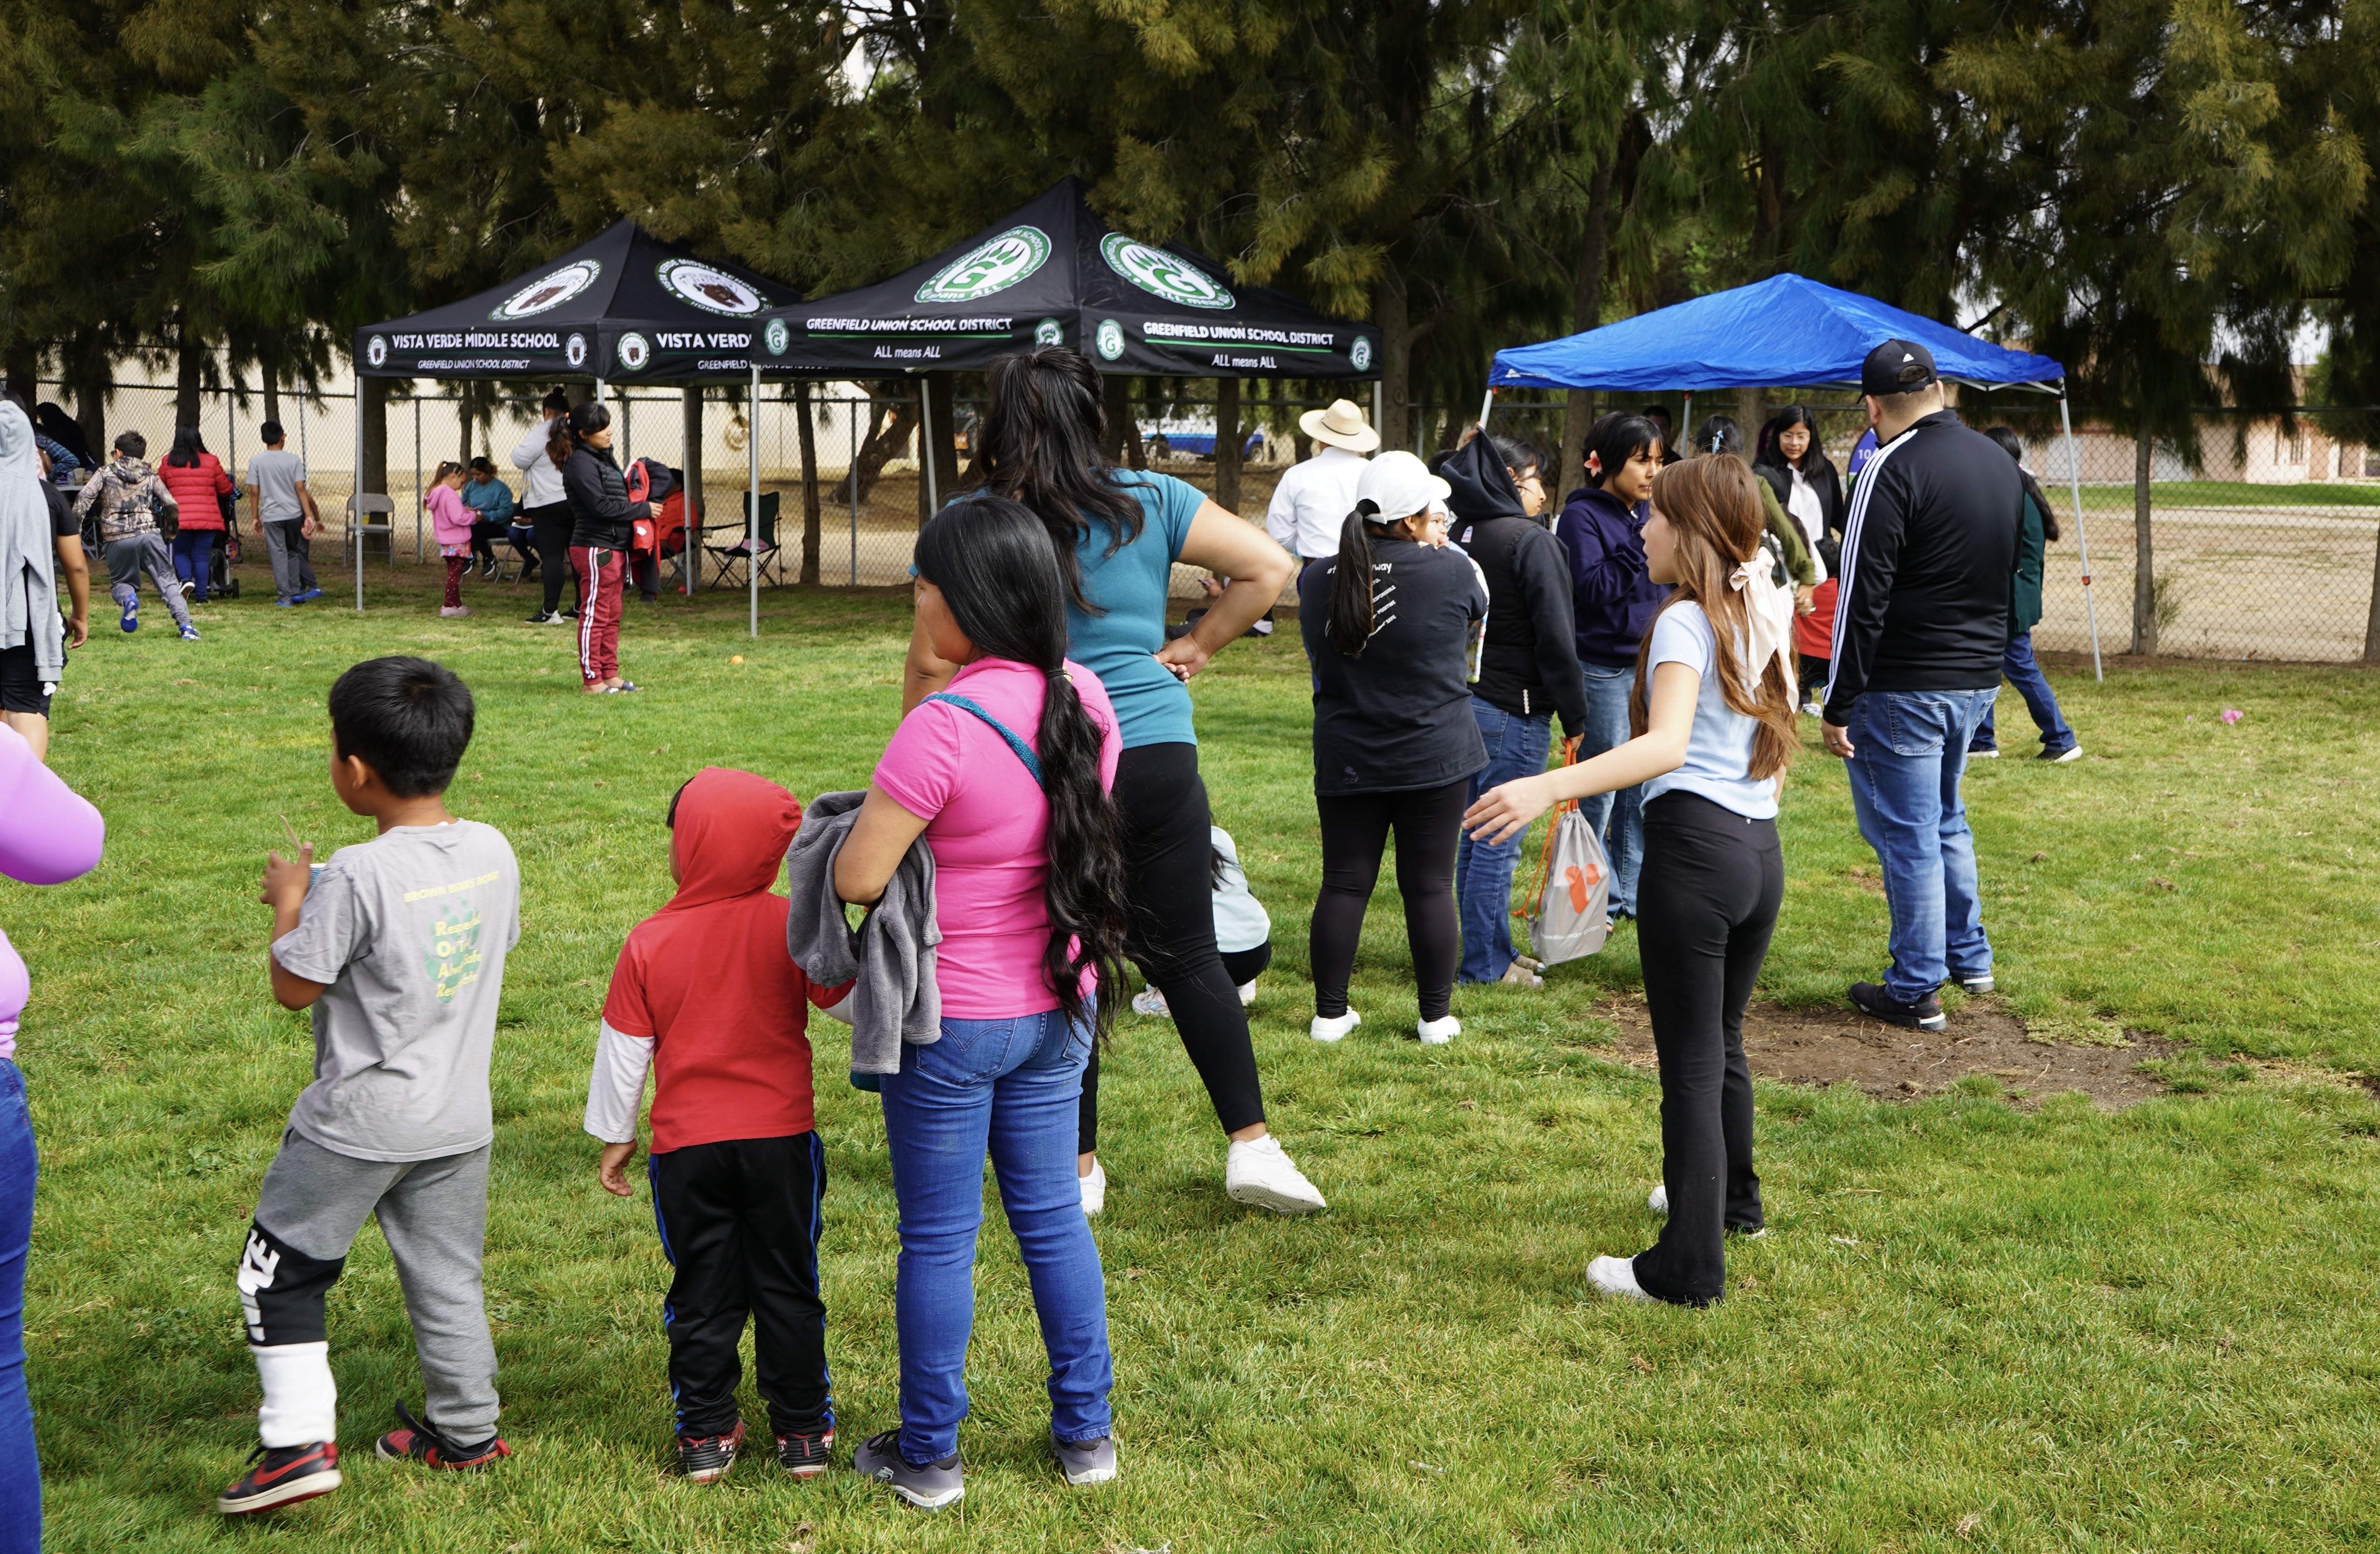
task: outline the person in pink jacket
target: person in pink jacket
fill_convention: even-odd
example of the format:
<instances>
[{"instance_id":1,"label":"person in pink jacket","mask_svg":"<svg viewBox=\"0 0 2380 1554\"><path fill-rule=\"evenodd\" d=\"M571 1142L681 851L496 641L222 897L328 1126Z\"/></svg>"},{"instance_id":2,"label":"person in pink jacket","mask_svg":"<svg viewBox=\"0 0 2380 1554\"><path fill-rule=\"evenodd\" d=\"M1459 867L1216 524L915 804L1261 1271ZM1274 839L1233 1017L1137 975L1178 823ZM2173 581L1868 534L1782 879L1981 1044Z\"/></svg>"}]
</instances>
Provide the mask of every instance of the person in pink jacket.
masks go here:
<instances>
[{"instance_id":1,"label":"person in pink jacket","mask_svg":"<svg viewBox=\"0 0 2380 1554\"><path fill-rule=\"evenodd\" d=\"M176 528L170 547L182 597L195 603L207 602L216 546L223 544L225 531L223 500L234 496L234 483L214 455L205 450L199 427L177 426L172 449L155 473L176 504Z\"/></svg>"},{"instance_id":2,"label":"person in pink jacket","mask_svg":"<svg viewBox=\"0 0 2380 1554\"><path fill-rule=\"evenodd\" d=\"M476 516L463 502L459 493L467 471L463 465L454 461L441 462L434 480L422 501L432 521L432 536L446 565L444 593L440 613L443 618L468 616L474 613L461 602L460 582L471 562Z\"/></svg>"}]
</instances>

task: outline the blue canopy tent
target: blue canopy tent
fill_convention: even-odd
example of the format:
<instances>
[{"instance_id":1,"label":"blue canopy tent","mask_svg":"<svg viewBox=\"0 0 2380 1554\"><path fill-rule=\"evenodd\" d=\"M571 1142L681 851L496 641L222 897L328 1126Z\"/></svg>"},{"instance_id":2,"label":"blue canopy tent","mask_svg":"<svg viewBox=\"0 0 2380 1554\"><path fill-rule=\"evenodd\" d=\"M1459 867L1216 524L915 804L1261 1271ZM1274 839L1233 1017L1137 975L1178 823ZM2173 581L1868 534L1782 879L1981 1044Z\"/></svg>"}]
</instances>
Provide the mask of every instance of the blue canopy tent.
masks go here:
<instances>
[{"instance_id":1,"label":"blue canopy tent","mask_svg":"<svg viewBox=\"0 0 2380 1554\"><path fill-rule=\"evenodd\" d=\"M1493 359L1480 420L1484 429L1498 390L1523 387L1626 392L1683 392L1689 422L1694 392L1770 384L1857 386L1863 359L1876 345L1893 337L1919 341L1933 354L1942 378L1981 390L2018 387L2056 394L2059 400L2095 673L2099 668L2099 651L2079 486L2079 467L2061 364L2046 357L2013 350L1868 297L1787 273L1750 285L1704 297L1567 337L1499 351Z\"/></svg>"}]
</instances>

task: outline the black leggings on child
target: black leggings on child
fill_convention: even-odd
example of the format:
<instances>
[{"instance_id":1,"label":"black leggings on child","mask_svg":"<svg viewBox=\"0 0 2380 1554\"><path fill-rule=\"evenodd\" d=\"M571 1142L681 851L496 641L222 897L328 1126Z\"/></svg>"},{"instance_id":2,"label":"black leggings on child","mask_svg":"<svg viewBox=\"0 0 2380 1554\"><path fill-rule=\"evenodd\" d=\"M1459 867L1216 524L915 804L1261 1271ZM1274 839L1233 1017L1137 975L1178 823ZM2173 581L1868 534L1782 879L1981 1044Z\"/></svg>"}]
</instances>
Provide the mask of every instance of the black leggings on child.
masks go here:
<instances>
[{"instance_id":1,"label":"black leggings on child","mask_svg":"<svg viewBox=\"0 0 2380 1554\"><path fill-rule=\"evenodd\" d=\"M1437 788L1318 797L1322 844L1322 881L1311 920L1309 955L1318 1016L1343 1015L1359 935L1390 832L1395 833L1397 883L1402 893L1421 1019L1434 1021L1448 1014L1459 953L1459 926L1452 885L1462 815L1468 804L1468 777Z\"/></svg>"}]
</instances>

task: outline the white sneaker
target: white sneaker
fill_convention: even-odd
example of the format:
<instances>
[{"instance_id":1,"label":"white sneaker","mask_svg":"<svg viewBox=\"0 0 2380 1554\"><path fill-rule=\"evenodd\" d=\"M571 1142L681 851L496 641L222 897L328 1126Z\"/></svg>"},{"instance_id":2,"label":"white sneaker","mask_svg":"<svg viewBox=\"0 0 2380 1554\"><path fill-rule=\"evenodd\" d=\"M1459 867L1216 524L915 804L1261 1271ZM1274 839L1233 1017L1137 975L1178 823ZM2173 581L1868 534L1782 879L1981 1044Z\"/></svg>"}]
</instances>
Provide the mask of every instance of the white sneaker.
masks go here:
<instances>
[{"instance_id":1,"label":"white sneaker","mask_svg":"<svg viewBox=\"0 0 2380 1554\"><path fill-rule=\"evenodd\" d=\"M1327 1208L1326 1200L1300 1172L1273 1137L1268 1136L1231 1143L1226 1159L1226 1195L1236 1202L1266 1208L1285 1214L1302 1214Z\"/></svg>"},{"instance_id":2,"label":"white sneaker","mask_svg":"<svg viewBox=\"0 0 2380 1554\"><path fill-rule=\"evenodd\" d=\"M1646 1199L1646 1206L1649 1210L1658 1215L1666 1216L1670 1212L1665 1184L1656 1186Z\"/></svg>"},{"instance_id":3,"label":"white sneaker","mask_svg":"<svg viewBox=\"0 0 2380 1554\"><path fill-rule=\"evenodd\" d=\"M1656 1299L1639 1285L1633 1269L1633 1259L1599 1255L1591 1260L1586 1270L1587 1281L1599 1293L1609 1296L1645 1301Z\"/></svg>"},{"instance_id":4,"label":"white sneaker","mask_svg":"<svg viewBox=\"0 0 2380 1554\"><path fill-rule=\"evenodd\" d=\"M1153 986L1145 989L1132 1000L1132 1008L1135 1014L1151 1016L1167 1016L1170 1013L1164 995Z\"/></svg>"},{"instance_id":5,"label":"white sneaker","mask_svg":"<svg viewBox=\"0 0 2380 1554\"><path fill-rule=\"evenodd\" d=\"M1088 1175L1078 1178L1082 1210L1086 1217L1094 1217L1102 1212L1107 1184L1103 1164L1095 1158L1092 1170Z\"/></svg>"},{"instance_id":6,"label":"white sneaker","mask_svg":"<svg viewBox=\"0 0 2380 1554\"><path fill-rule=\"evenodd\" d=\"M1257 982L1253 979L1248 982L1238 986L1237 990L1240 1002L1244 1008L1252 1006L1256 998Z\"/></svg>"},{"instance_id":7,"label":"white sneaker","mask_svg":"<svg viewBox=\"0 0 2380 1554\"><path fill-rule=\"evenodd\" d=\"M442 606L439 613L442 618L459 618L471 616L475 613L469 606Z\"/></svg>"},{"instance_id":8,"label":"white sneaker","mask_svg":"<svg viewBox=\"0 0 2380 1554\"><path fill-rule=\"evenodd\" d=\"M1329 1018L1317 1015L1311 1020L1310 1034L1314 1040L1336 1043L1360 1024L1360 1014L1351 1009L1341 1016Z\"/></svg>"},{"instance_id":9,"label":"white sneaker","mask_svg":"<svg viewBox=\"0 0 2380 1554\"><path fill-rule=\"evenodd\" d=\"M1434 1021L1424 1020L1416 1023L1415 1035L1423 1045L1445 1045L1461 1032L1460 1020L1450 1014Z\"/></svg>"}]
</instances>

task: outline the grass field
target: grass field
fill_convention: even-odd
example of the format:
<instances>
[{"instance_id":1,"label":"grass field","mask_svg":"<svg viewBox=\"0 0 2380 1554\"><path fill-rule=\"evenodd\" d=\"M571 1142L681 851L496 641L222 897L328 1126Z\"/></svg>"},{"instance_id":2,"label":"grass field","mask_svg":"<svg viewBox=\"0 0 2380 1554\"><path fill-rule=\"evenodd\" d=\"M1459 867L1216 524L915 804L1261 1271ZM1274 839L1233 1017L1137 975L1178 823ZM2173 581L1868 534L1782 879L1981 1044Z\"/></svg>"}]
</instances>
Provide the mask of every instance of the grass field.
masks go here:
<instances>
[{"instance_id":1,"label":"grass field","mask_svg":"<svg viewBox=\"0 0 2380 1554\"><path fill-rule=\"evenodd\" d=\"M1707 1312L1598 1304L1582 1285L1586 1257L1646 1245L1658 1165L1654 1082L1614 1061L1601 1006L1637 983L1632 932L1536 993L1463 990L1461 1038L1427 1051L1394 1035L1412 1016L1401 925L1384 880L1354 989L1370 1022L1336 1050L1305 1039L1305 920L1317 865L1304 663L1293 640L1235 646L1196 687L1208 784L1275 920L1279 954L1255 1011L1274 1126L1333 1206L1295 1222L1236 1208L1220 1195L1221 1140L1169 1026L1128 1017L1105 1068L1110 1210L1099 1223L1116 1352L1120 1483L1069 1493L1047 1463L1038 1341L1023 1275L992 1202L981 1261L965 1501L936 1519L842 1473L801 1487L750 1462L707 1491L674 1480L658 1308L665 1273L646 1207L601 1194L579 1118L597 1011L620 937L667 895L662 807L701 763L749 766L808 794L861 783L893 722L905 611L892 601L771 594L753 644L737 598L632 608L622 657L643 696L578 697L565 633L523 625L507 589L476 620L440 623L412 584L376 588L370 614L218 604L199 644L105 631L74 656L52 759L110 819L106 863L74 886L8 890L6 926L34 972L21 1049L44 1158L26 1319L54 1549L261 1548L365 1551L1062 1550L2371 1549L2380 1537L2370 1458L2380 1406L2371 1317L2380 1221L2380 1104L2354 1078L2380 1069L2380 910L2372 892L2380 679L2367 672L2112 664L2107 683L2050 666L2089 756L2065 768L2006 759L1976 770L1970 789L2007 1002L2045 1032L2100 1041L2160 1031L2193 1046L2170 1070L2183 1091L2110 1115L2077 1097L2015 1105L1986 1077L1908 1106L1762 1084L1760 1143L1773 1234L1733 1252L1731 1298ZM525 932L504 986L488 1279L513 1460L466 1482L371 1462L368 1442L419 1385L387 1254L368 1229L331 1304L347 1487L265 1525L225 1527L210 1507L252 1442L255 1393L230 1275L259 1179L310 1062L306 1023L269 999L256 877L282 816L328 847L370 834L328 795L322 694L347 662L391 650L440 656L475 686L480 732L449 802L510 834L526 870ZM831 1174L823 1257L843 1445L893 1421L892 1213L880 1116L821 1036L818 1083ZM1763 996L1814 1004L1881 966L1885 918L1838 768L1815 753L1796 771L1783 819L1790 890Z\"/></svg>"},{"instance_id":2,"label":"grass field","mask_svg":"<svg viewBox=\"0 0 2380 1554\"><path fill-rule=\"evenodd\" d=\"M2368 508L2380 505L2380 483L2340 480L2280 484L2231 481L2153 481L2150 488L2153 505L2161 510L2198 507L2264 507L2267 506ZM2085 484L2082 487L2083 506L2090 511L2133 511L2135 488L2131 484ZM2054 498L2066 495L2066 488L2059 482L2048 480Z\"/></svg>"}]
</instances>

